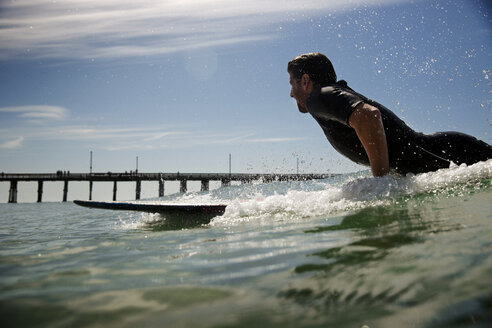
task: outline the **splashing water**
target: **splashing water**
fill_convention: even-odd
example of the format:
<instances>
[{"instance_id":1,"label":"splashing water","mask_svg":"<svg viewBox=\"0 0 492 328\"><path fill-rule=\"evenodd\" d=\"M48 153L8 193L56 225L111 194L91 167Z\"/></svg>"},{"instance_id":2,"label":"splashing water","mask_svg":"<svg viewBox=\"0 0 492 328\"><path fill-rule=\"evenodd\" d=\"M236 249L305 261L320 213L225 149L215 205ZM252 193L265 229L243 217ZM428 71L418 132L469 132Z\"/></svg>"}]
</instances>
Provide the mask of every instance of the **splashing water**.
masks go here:
<instances>
[{"instance_id":1,"label":"splashing water","mask_svg":"<svg viewBox=\"0 0 492 328\"><path fill-rule=\"evenodd\" d=\"M381 178L363 177L348 178L349 180L339 185L327 183L323 190L310 191L302 190L289 190L284 194L277 194L265 197L259 197L247 201L235 200L228 206L224 215L213 220L212 224L230 224L234 222L254 220L261 217L302 218L318 216L327 216L351 210L388 204L395 202L403 198L428 193L436 193L463 188L463 184L473 184L482 179L492 177L492 160L468 166L463 165L428 173L401 177L389 175Z\"/></svg>"},{"instance_id":2,"label":"splashing water","mask_svg":"<svg viewBox=\"0 0 492 328\"><path fill-rule=\"evenodd\" d=\"M401 202L413 197L418 197L428 194L441 194L450 193L456 195L481 186L480 181L492 177L492 160L468 166L464 165L459 166L453 165L448 169L416 175L399 176L389 175L379 178L370 177L368 172L346 175L341 178L334 178L323 181L293 182L280 182L268 184L261 183L217 189L207 193L190 193L182 195L174 195L166 198L164 203L173 204L224 204L228 205L223 216L216 217L211 221L210 226L221 226L249 222L260 222L264 220L274 221L295 220L323 216L327 217L339 215L349 211ZM156 224L164 218L157 214L142 214L136 221L126 225L138 227L142 224ZM151 203L162 203L163 200L156 200Z\"/></svg>"}]
</instances>

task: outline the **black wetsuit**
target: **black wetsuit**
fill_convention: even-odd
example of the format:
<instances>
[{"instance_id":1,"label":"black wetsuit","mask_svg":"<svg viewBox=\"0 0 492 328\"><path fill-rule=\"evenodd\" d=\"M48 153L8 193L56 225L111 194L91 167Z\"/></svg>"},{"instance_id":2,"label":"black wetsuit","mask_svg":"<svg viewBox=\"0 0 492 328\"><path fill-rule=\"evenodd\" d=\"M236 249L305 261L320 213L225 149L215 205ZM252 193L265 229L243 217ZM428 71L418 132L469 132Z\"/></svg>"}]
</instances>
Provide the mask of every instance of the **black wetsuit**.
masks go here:
<instances>
[{"instance_id":1,"label":"black wetsuit","mask_svg":"<svg viewBox=\"0 0 492 328\"><path fill-rule=\"evenodd\" d=\"M354 129L349 126L348 121L350 115L360 103L367 103L379 109L385 131L388 148L390 170L394 173L402 174L427 172L449 167L452 162L459 165L463 163L470 164L487 160L492 158L492 147L486 143L466 134L455 132L441 132L430 135L416 132L390 110L380 104L357 93L347 86L343 80L335 84L328 85L320 89L313 91L307 100L307 107L308 111L320 125L329 141L336 150L353 161L363 165L369 165L368 157Z\"/></svg>"}]
</instances>

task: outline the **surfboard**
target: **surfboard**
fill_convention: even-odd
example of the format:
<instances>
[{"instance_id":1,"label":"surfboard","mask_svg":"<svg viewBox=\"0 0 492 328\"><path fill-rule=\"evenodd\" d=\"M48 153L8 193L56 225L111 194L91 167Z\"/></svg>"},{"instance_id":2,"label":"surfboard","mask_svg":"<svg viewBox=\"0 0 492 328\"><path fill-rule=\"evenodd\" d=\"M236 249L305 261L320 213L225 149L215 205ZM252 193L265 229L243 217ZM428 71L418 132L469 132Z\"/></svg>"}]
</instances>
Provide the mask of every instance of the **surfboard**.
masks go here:
<instances>
[{"instance_id":1,"label":"surfboard","mask_svg":"<svg viewBox=\"0 0 492 328\"><path fill-rule=\"evenodd\" d=\"M200 216L209 218L224 214L227 205L219 204L160 204L137 202L132 203L130 202L106 202L92 201L74 200L74 203L78 205L90 208L114 210L134 211L152 213L158 213L166 217L171 217L182 216L183 218Z\"/></svg>"}]
</instances>

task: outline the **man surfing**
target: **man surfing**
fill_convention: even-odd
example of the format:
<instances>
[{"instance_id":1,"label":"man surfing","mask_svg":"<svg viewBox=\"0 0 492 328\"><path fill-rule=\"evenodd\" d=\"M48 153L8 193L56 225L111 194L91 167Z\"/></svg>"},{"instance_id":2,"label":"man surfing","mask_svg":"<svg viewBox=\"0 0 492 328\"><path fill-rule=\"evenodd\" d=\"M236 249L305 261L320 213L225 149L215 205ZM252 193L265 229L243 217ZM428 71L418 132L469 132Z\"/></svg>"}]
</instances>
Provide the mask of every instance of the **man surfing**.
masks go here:
<instances>
[{"instance_id":1,"label":"man surfing","mask_svg":"<svg viewBox=\"0 0 492 328\"><path fill-rule=\"evenodd\" d=\"M296 101L300 113L310 113L322 128L328 140L337 151L357 163L371 167L372 173L375 177L383 176L389 173L400 174L427 172L449 167L452 162L458 165L465 163L469 165L492 158L492 146L469 135L457 132L440 132L430 135L416 132L386 107L352 90L344 80L337 81L337 76L330 60L322 53L309 53L298 56L288 63L291 88L291 95Z\"/></svg>"}]
</instances>

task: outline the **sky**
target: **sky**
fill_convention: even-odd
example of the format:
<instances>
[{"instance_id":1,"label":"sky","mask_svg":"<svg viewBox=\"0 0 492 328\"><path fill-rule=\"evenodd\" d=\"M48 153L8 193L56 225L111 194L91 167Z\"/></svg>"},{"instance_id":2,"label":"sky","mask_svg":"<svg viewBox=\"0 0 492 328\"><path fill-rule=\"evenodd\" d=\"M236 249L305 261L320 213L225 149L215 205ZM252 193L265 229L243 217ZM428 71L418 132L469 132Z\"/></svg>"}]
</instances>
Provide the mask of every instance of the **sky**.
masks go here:
<instances>
[{"instance_id":1,"label":"sky","mask_svg":"<svg viewBox=\"0 0 492 328\"><path fill-rule=\"evenodd\" d=\"M90 153L93 152L93 172L125 172L138 168L139 172L228 172L231 153L233 172L270 173L296 173L299 158L299 171L343 173L365 169L337 154L326 140L319 126L310 116L300 114L290 94L286 65L289 60L302 53L317 51L324 53L332 60L339 79L345 79L353 89L387 106L417 131L428 133L451 130L465 132L492 144L492 21L490 4L484 0L359 0L302 1L158 0L0 0L0 171L8 173L88 172L90 168ZM0 183L0 203L7 188L7 183Z\"/></svg>"}]
</instances>

